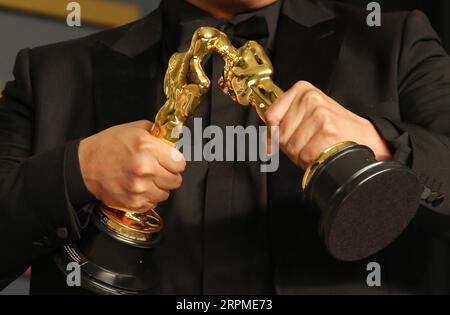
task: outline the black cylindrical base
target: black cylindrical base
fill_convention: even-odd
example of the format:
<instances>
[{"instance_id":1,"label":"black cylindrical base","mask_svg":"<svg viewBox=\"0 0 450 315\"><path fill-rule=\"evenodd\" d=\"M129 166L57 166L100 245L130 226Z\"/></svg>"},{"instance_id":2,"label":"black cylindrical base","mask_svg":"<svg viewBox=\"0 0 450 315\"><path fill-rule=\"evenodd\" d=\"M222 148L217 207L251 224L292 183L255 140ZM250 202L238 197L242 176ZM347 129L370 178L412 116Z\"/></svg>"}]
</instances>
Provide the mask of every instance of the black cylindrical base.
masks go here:
<instances>
[{"instance_id":1,"label":"black cylindrical base","mask_svg":"<svg viewBox=\"0 0 450 315\"><path fill-rule=\"evenodd\" d=\"M67 274L67 265L71 262L75 262L80 265L81 273L81 284L83 288L98 294L148 294L152 293L156 285L158 272L152 258L153 252L151 245L145 247L140 243L136 246L122 241L100 221L99 213L95 213L88 227L83 231L82 238L74 244L63 247L55 257L57 263L61 270Z\"/></svg>"},{"instance_id":2,"label":"black cylindrical base","mask_svg":"<svg viewBox=\"0 0 450 315\"><path fill-rule=\"evenodd\" d=\"M313 202L322 212L319 230L330 253L338 259L345 261L351 261L363 259L374 254L387 246L400 235L415 215L418 208L423 187L412 170L400 163L394 161L380 162L376 161L374 154L369 148L361 145L353 145L337 153L325 161L312 177L305 193L308 200Z\"/></svg>"}]
</instances>

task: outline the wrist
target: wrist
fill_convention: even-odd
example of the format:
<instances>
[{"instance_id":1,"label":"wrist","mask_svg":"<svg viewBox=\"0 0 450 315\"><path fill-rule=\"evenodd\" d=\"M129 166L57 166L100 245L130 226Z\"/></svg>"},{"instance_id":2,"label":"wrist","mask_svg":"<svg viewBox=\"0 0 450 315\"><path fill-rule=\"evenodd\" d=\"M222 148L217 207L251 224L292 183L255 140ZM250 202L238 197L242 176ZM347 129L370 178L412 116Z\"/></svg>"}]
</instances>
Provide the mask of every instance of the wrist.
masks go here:
<instances>
[{"instance_id":1,"label":"wrist","mask_svg":"<svg viewBox=\"0 0 450 315\"><path fill-rule=\"evenodd\" d=\"M385 140L372 123L368 120L366 120L368 125L368 140L366 145L370 147L375 154L377 160L379 161L383 161L392 159L392 153L389 148L386 141Z\"/></svg>"}]
</instances>

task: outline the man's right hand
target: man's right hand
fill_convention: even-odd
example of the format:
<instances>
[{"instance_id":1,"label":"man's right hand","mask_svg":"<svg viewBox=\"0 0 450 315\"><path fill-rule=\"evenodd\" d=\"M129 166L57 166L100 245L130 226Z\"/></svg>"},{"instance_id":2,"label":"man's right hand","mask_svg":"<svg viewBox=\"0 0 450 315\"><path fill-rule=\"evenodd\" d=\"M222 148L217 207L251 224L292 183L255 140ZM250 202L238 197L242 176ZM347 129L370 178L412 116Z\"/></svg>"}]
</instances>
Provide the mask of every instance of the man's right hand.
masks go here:
<instances>
[{"instance_id":1,"label":"man's right hand","mask_svg":"<svg viewBox=\"0 0 450 315\"><path fill-rule=\"evenodd\" d=\"M181 173L185 170L186 163L181 153L150 134L152 123L148 121L138 121L112 127L81 141L79 148L79 158L82 176L88 190L99 200L109 206L113 207L130 209L134 212L144 212L154 208L160 202L166 200L169 196L169 191L180 187L182 180Z\"/></svg>"}]
</instances>

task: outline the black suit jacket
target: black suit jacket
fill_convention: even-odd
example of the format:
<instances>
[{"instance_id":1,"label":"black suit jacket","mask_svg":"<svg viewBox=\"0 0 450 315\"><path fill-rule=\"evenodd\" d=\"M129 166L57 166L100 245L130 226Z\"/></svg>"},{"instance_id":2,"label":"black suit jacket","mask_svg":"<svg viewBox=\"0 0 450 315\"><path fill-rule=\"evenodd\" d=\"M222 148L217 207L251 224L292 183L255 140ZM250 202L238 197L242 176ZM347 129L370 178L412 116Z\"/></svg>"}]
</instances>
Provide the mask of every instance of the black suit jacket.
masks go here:
<instances>
[{"instance_id":1,"label":"black suit jacket","mask_svg":"<svg viewBox=\"0 0 450 315\"><path fill-rule=\"evenodd\" d=\"M383 14L381 27L371 28L366 25L366 13L332 2L305 0L290 0L285 2L285 8L280 18L273 59L276 74L274 80L281 88L287 89L298 80L310 81L353 112L370 118L394 150L396 158L412 167L431 190L446 197L443 202L424 201L418 216L403 235L385 250L365 261L350 263L338 262L329 256L317 235L318 213L306 209L301 209L299 187L302 172L282 155L279 172L269 174L267 179L272 256L274 261L273 288L280 294L313 293L450 293L450 200L450 68L449 59L426 17L419 11ZM130 121L152 118L156 110L155 103L161 96L160 87L155 86L157 74L167 66L160 59L163 22L160 9L135 23L80 39L43 47L22 50L18 55L14 72L15 80L7 84L0 102L0 251L0 287L5 286L32 264L32 293L76 293L66 287L65 281L51 259L52 252L79 237L82 224L68 196L66 171L69 155L73 153L73 140L86 137L108 127ZM366 266L369 261L377 261L382 267L382 288L369 288L366 284Z\"/></svg>"}]
</instances>

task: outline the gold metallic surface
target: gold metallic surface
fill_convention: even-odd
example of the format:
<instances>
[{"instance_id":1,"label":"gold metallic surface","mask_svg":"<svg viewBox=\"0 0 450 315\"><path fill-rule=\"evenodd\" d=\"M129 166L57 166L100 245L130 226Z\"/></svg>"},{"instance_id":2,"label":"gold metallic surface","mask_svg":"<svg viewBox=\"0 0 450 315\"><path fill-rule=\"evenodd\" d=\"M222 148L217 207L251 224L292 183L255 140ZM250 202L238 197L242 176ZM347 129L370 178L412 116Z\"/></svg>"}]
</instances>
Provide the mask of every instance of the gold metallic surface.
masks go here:
<instances>
[{"instance_id":1,"label":"gold metallic surface","mask_svg":"<svg viewBox=\"0 0 450 315\"><path fill-rule=\"evenodd\" d=\"M275 85L271 78L273 71L273 67L271 62L261 45L254 41L250 41L238 50L240 56L239 60L230 71L225 72L219 82L220 88L235 101L244 106L251 105L255 108L260 118L265 121L264 115L266 111L275 100L284 93L279 87Z\"/></svg>"},{"instance_id":2,"label":"gold metallic surface","mask_svg":"<svg viewBox=\"0 0 450 315\"><path fill-rule=\"evenodd\" d=\"M190 48L185 52L177 53L170 58L164 81L164 90L167 100L156 115L155 121L150 133L170 145L174 145L181 136L182 128L186 120L196 109L200 103L201 97L210 89L210 81L202 67L203 61L212 53L216 53L225 60L224 75L228 77L232 77L230 73L240 59L239 51L233 47L226 34L214 28L202 27L195 31L192 39ZM157 233L162 229L163 221L155 210L142 214L133 213L133 210L104 205L100 210L106 218L104 223L115 232L128 239L136 239L136 232Z\"/></svg>"},{"instance_id":3,"label":"gold metallic surface","mask_svg":"<svg viewBox=\"0 0 450 315\"><path fill-rule=\"evenodd\" d=\"M210 81L203 69L202 63L213 51L225 59L225 73L230 72L235 64L239 59L238 50L234 48L226 35L222 32L214 28L206 27L201 27L194 33L190 47L186 52L176 53L170 58L168 67L164 81L164 90L167 100L156 116L154 125L151 131L152 135L160 138L170 143L174 143L181 137L181 129L185 121L196 109L200 103L202 96L210 89Z\"/></svg>"},{"instance_id":4,"label":"gold metallic surface","mask_svg":"<svg viewBox=\"0 0 450 315\"><path fill-rule=\"evenodd\" d=\"M155 239L156 235L163 227L162 219L156 211L152 210L143 214L133 213L129 212L124 209L121 210L109 207L101 203L100 208L100 214L101 222L106 225L109 229L127 239L133 241L135 240L143 242L151 242Z\"/></svg>"},{"instance_id":5,"label":"gold metallic surface","mask_svg":"<svg viewBox=\"0 0 450 315\"><path fill-rule=\"evenodd\" d=\"M322 152L308 167L305 172L303 177L301 186L303 191L305 191L310 181L313 176L317 171L325 162L325 161L331 157L335 154L347 148L358 144L350 141L344 141L346 142L341 142L329 147Z\"/></svg>"},{"instance_id":6,"label":"gold metallic surface","mask_svg":"<svg viewBox=\"0 0 450 315\"><path fill-rule=\"evenodd\" d=\"M252 105L261 119L265 121L264 114L274 101L284 93L272 80L273 67L263 48L256 41L250 41L237 50L231 43L226 34L212 27L200 27L193 35L190 48L186 52L176 53L170 58L164 81L164 90L167 100L156 115L155 121L150 133L170 145L174 145L181 136L182 128L186 120L196 109L200 103L202 96L210 89L210 81L202 67L203 61L212 53L216 53L224 59L225 63L224 71L219 83L221 90L235 101L244 106ZM116 232L130 239L141 239L150 234L157 233L162 229L163 221L156 211L152 210L143 214L138 214L128 209L119 209L107 206L99 208L108 219L106 224ZM341 150L355 144L351 142L343 142L326 149L307 169L303 178L302 189L305 190L312 177L321 166L325 160Z\"/></svg>"}]
</instances>

